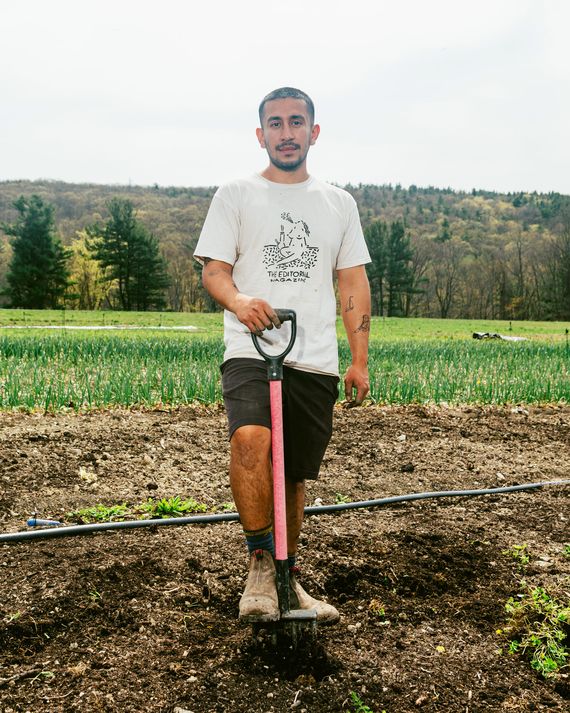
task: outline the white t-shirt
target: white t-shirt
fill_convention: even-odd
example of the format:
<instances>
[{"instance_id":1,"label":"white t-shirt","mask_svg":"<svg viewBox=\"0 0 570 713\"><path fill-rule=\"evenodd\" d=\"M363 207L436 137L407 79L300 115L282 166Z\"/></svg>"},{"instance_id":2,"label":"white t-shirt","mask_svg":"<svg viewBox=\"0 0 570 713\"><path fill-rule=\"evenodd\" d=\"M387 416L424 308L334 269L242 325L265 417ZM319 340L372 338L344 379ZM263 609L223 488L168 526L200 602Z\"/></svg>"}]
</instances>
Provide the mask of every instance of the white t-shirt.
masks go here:
<instances>
[{"instance_id":1,"label":"white t-shirt","mask_svg":"<svg viewBox=\"0 0 570 713\"><path fill-rule=\"evenodd\" d=\"M336 335L336 302L333 279L335 271L368 263L370 258L363 234L355 201L348 192L311 177L301 183L290 184L274 183L257 174L246 179L237 180L220 187L214 196L194 254L199 261L208 258L233 265L232 277L239 291L251 296L265 299L274 308L295 309L297 316L297 337L294 347L285 360L286 365L306 371L338 375L338 351ZM249 330L227 309L224 314L225 360L237 357L261 358L254 347ZM280 353L289 341L290 327L286 322L280 329L266 330L260 343L266 353Z\"/></svg>"}]
</instances>

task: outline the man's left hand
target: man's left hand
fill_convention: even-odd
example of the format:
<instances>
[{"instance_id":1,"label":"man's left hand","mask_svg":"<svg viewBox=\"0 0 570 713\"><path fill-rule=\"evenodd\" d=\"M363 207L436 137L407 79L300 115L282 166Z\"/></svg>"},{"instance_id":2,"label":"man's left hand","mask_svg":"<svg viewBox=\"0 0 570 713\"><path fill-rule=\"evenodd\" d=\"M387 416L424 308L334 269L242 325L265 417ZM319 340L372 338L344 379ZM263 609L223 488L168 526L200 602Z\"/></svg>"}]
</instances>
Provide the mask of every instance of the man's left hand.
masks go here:
<instances>
[{"instance_id":1,"label":"man's left hand","mask_svg":"<svg viewBox=\"0 0 570 713\"><path fill-rule=\"evenodd\" d=\"M361 405L369 390L369 379L367 367L361 367L353 364L348 369L345 375L344 382L346 405L352 407Z\"/></svg>"}]
</instances>

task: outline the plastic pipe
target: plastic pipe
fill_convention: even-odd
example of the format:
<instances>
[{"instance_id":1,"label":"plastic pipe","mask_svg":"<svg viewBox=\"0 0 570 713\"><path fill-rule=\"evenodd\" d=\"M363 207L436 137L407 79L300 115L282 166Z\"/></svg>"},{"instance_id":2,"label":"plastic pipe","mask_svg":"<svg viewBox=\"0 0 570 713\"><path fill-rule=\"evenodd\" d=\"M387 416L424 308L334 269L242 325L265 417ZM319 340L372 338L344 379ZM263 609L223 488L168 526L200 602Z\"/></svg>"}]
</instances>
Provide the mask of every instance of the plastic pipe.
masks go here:
<instances>
[{"instance_id":1,"label":"plastic pipe","mask_svg":"<svg viewBox=\"0 0 570 713\"><path fill-rule=\"evenodd\" d=\"M236 513L203 515L175 518L99 523L83 525L55 527L39 530L0 534L0 544L41 539L89 534L110 530L165 526L179 526L191 524L207 524L221 522L238 521L240 516ZM570 484L570 480L548 481L487 489L483 489L452 491L439 491L409 494L372 500L321 506L309 506L304 509L305 514L312 515L318 515L352 509L378 507L404 502L445 497L469 497L498 494L537 489L545 486Z\"/></svg>"}]
</instances>

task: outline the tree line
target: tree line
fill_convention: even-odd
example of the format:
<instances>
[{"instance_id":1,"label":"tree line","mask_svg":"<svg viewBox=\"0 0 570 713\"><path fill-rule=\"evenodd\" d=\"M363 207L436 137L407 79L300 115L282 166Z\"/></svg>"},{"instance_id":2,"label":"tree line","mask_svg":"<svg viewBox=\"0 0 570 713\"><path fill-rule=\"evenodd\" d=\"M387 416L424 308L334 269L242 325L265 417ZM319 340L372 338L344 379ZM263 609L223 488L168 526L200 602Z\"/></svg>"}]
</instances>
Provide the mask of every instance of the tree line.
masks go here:
<instances>
[{"instance_id":1,"label":"tree line","mask_svg":"<svg viewBox=\"0 0 570 713\"><path fill-rule=\"evenodd\" d=\"M56 232L53 205L45 203L40 196L33 194L28 198L21 196L13 203L18 215L16 222L2 226L6 235L12 238L12 253L6 275L7 288L2 293L9 298L11 307L34 309L73 307L92 309L104 306L114 309L143 311L164 309L166 305L165 292L169 284L166 261L160 252L158 239L136 218L132 202L114 197L107 205L109 217L105 224L94 224L83 231L71 248L65 248Z\"/></svg>"},{"instance_id":2,"label":"tree line","mask_svg":"<svg viewBox=\"0 0 570 713\"><path fill-rule=\"evenodd\" d=\"M359 184L344 186L357 200L372 260L368 270L374 315L482 318L493 319L570 319L570 198L561 194L466 192L443 189ZM209 311L217 308L201 286L200 266L191 257L213 193L214 188L80 186L55 182L0 182L0 300L5 306L140 310Z\"/></svg>"}]
</instances>

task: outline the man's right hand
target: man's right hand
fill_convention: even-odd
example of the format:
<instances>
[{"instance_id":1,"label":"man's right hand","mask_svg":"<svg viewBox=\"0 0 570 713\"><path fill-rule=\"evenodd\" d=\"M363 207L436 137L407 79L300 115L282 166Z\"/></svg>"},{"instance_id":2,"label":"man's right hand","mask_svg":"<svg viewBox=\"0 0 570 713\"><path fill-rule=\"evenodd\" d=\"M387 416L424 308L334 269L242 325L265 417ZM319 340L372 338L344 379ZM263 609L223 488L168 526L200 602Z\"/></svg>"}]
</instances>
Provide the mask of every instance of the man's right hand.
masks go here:
<instances>
[{"instance_id":1,"label":"man's right hand","mask_svg":"<svg viewBox=\"0 0 570 713\"><path fill-rule=\"evenodd\" d=\"M274 326L279 328L281 323L274 309L264 300L258 298L250 297L239 292L235 297L230 308L236 316L250 331L258 336L266 329L273 329Z\"/></svg>"},{"instance_id":2,"label":"man's right hand","mask_svg":"<svg viewBox=\"0 0 570 713\"><path fill-rule=\"evenodd\" d=\"M203 285L210 295L222 306L233 313L250 331L258 336L266 329L279 328L281 323L271 305L264 300L240 293L233 280L233 266L225 262L205 257L202 275Z\"/></svg>"}]
</instances>

